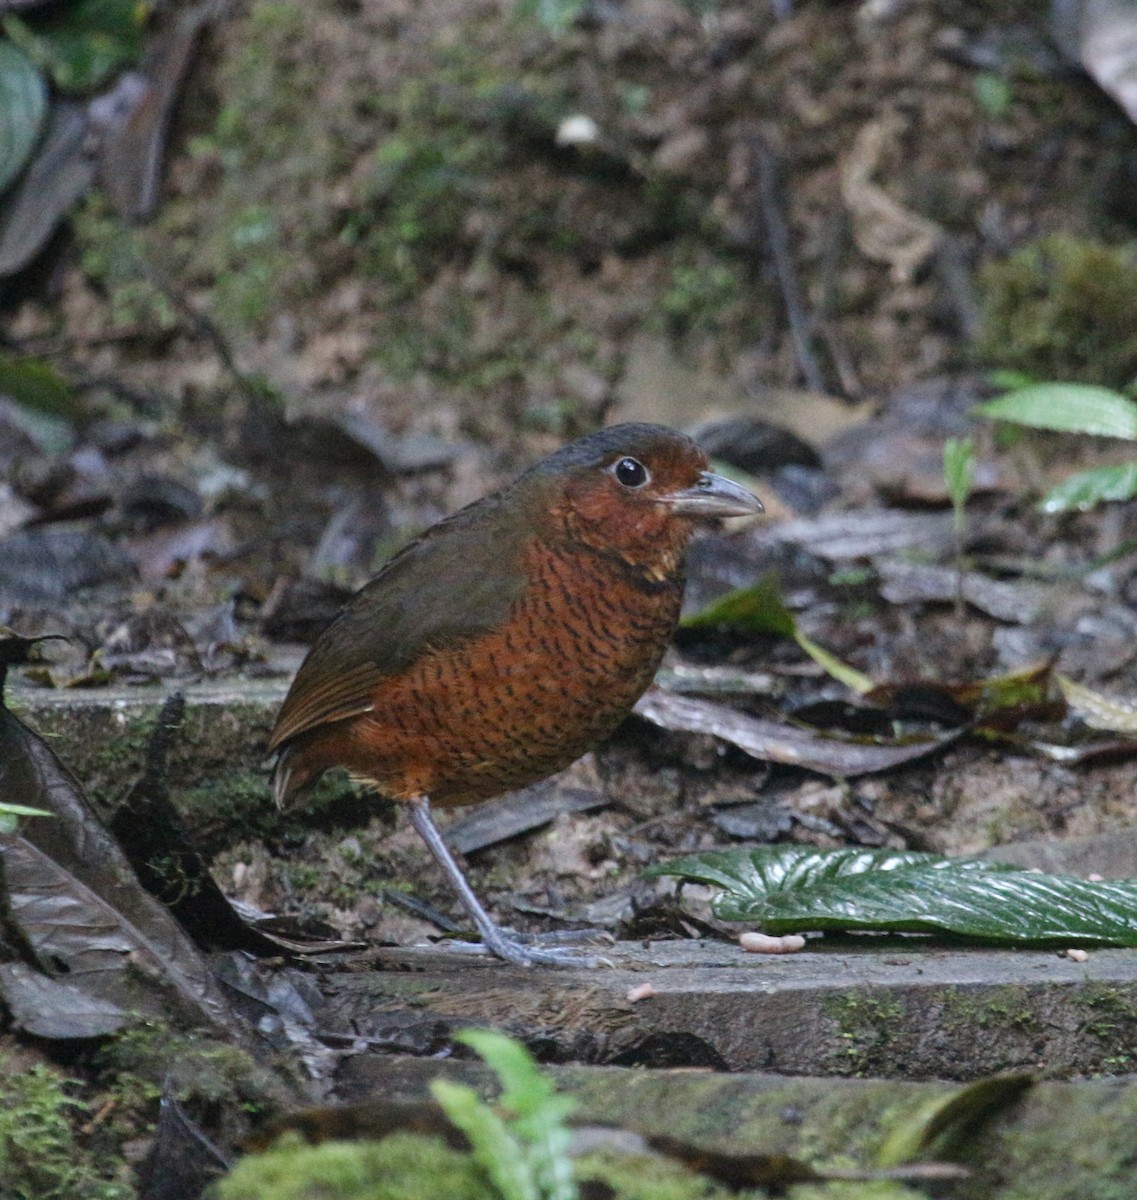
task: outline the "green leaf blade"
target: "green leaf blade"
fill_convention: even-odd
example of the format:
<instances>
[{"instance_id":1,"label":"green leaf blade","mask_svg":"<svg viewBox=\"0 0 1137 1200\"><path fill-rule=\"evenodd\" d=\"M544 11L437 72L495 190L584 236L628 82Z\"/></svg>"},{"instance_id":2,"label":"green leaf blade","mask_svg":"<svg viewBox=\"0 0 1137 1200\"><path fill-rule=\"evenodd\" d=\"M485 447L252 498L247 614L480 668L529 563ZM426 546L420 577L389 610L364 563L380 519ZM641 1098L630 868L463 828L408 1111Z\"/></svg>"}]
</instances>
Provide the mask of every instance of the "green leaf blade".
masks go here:
<instances>
[{"instance_id":1,"label":"green leaf blade","mask_svg":"<svg viewBox=\"0 0 1137 1200\"><path fill-rule=\"evenodd\" d=\"M1137 462L1091 469L1075 473L1050 489L1039 502L1038 507L1048 513L1087 511L1103 503L1131 500L1137 493Z\"/></svg>"},{"instance_id":2,"label":"green leaf blade","mask_svg":"<svg viewBox=\"0 0 1137 1200\"><path fill-rule=\"evenodd\" d=\"M75 0L43 14L33 14L26 18L10 16L4 21L4 32L45 70L59 90L72 94L86 94L108 82L116 70L139 61L143 47L142 34L147 8L133 0Z\"/></svg>"},{"instance_id":3,"label":"green leaf blade","mask_svg":"<svg viewBox=\"0 0 1137 1200\"><path fill-rule=\"evenodd\" d=\"M448 1119L468 1137L474 1159L489 1178L504 1200L541 1200L525 1150L500 1116L469 1086L439 1079L431 1082L430 1091Z\"/></svg>"},{"instance_id":4,"label":"green leaf blade","mask_svg":"<svg viewBox=\"0 0 1137 1200\"><path fill-rule=\"evenodd\" d=\"M1066 383L1043 383L1021 388L976 407L975 412L986 417L1042 429L1137 440L1137 404L1112 389L1094 385Z\"/></svg>"},{"instance_id":5,"label":"green leaf blade","mask_svg":"<svg viewBox=\"0 0 1137 1200\"><path fill-rule=\"evenodd\" d=\"M0 193L4 192L20 173L30 158L43 130L47 111L47 90L42 76L26 53L10 42L0 42Z\"/></svg>"},{"instance_id":6,"label":"green leaf blade","mask_svg":"<svg viewBox=\"0 0 1137 1200\"><path fill-rule=\"evenodd\" d=\"M771 634L793 638L796 633L796 621L781 598L776 574L765 574L755 585L735 589L727 593L700 611L683 619L682 626L689 628L727 626L751 632Z\"/></svg>"},{"instance_id":7,"label":"green leaf blade","mask_svg":"<svg viewBox=\"0 0 1137 1200\"><path fill-rule=\"evenodd\" d=\"M655 867L650 874L675 874L723 888L711 904L719 919L758 922L771 934L832 930L937 934L1011 945L1078 944L1137 946L1137 880L1098 882L1045 874L975 858L953 858L916 852L846 849L823 851L801 846L765 846L744 850L708 852Z\"/></svg>"}]
</instances>

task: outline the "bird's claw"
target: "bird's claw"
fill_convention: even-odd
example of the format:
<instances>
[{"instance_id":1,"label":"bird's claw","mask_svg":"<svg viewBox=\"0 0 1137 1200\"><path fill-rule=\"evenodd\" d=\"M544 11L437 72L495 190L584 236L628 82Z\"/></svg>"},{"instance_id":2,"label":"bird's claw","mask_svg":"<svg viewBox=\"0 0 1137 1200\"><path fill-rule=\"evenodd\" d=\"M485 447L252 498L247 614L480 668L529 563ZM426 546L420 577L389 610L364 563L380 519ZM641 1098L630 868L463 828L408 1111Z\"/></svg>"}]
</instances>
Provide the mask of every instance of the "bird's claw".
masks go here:
<instances>
[{"instance_id":1,"label":"bird's claw","mask_svg":"<svg viewBox=\"0 0 1137 1200\"><path fill-rule=\"evenodd\" d=\"M533 935L519 935L513 931L505 932L496 927L492 934L487 935L483 930L483 940L479 943L454 941L448 944L458 952L490 954L512 965L526 967L539 965L572 968L592 968L602 966L611 967L615 965L611 960L598 956L576 953L567 948L556 946L543 946L531 944L538 939Z\"/></svg>"},{"instance_id":2,"label":"bird's claw","mask_svg":"<svg viewBox=\"0 0 1137 1200\"><path fill-rule=\"evenodd\" d=\"M509 929L507 937L526 946L535 945L576 944L587 943L609 945L614 945L616 940L609 931L595 928L557 930L534 933L523 933Z\"/></svg>"}]
</instances>

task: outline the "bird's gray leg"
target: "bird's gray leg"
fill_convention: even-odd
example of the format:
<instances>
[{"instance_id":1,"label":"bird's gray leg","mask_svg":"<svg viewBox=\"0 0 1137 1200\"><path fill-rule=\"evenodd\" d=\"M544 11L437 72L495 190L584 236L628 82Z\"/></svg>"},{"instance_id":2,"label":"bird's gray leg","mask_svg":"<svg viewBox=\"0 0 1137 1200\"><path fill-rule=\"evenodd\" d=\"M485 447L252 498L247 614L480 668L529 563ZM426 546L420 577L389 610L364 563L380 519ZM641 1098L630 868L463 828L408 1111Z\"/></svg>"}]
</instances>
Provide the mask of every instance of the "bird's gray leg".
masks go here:
<instances>
[{"instance_id":1,"label":"bird's gray leg","mask_svg":"<svg viewBox=\"0 0 1137 1200\"><path fill-rule=\"evenodd\" d=\"M594 957L578 955L562 949L525 946L498 926L485 911L448 848L432 818L429 797L422 796L406 801L405 805L411 822L458 893L464 907L480 933L484 945L496 956L515 965L527 966L537 964L569 966L597 966L600 960Z\"/></svg>"}]
</instances>

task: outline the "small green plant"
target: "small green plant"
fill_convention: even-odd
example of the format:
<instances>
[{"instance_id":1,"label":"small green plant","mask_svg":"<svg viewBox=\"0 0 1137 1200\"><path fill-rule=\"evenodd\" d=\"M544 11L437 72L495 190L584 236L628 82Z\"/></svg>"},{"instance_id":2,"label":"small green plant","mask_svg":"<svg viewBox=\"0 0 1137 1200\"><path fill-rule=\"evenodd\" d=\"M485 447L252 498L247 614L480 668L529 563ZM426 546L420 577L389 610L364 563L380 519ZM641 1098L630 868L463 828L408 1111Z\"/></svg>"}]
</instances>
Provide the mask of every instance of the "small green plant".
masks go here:
<instances>
[{"instance_id":1,"label":"small green plant","mask_svg":"<svg viewBox=\"0 0 1137 1200\"><path fill-rule=\"evenodd\" d=\"M1121 393L1105 387L1072 383L1042 383L1017 388L977 408L978 413L986 417L1040 429L1137 441L1137 404ZM1039 502L1040 508L1047 513L1087 510L1107 501L1125 501L1137 495L1137 459L1124 463L1075 473L1048 491Z\"/></svg>"},{"instance_id":2,"label":"small green plant","mask_svg":"<svg viewBox=\"0 0 1137 1200\"><path fill-rule=\"evenodd\" d=\"M52 816L53 814L45 810L22 805L5 802L0 802L0 833L7 834L15 833L19 826L19 818L34 816Z\"/></svg>"},{"instance_id":3,"label":"small green plant","mask_svg":"<svg viewBox=\"0 0 1137 1200\"><path fill-rule=\"evenodd\" d=\"M473 1048L497 1074L504 1090L496 1106L483 1101L472 1087L437 1079L431 1086L432 1093L451 1121L469 1138L475 1162L484 1170L504 1200L577 1200L578 1191L568 1150L570 1133L564 1120L573 1107L573 1100L558 1093L521 1044L495 1031L467 1029L455 1038Z\"/></svg>"},{"instance_id":4,"label":"small green plant","mask_svg":"<svg viewBox=\"0 0 1137 1200\"><path fill-rule=\"evenodd\" d=\"M673 266L670 284L662 299L662 311L669 331L674 337L718 331L726 321L728 313L740 303L743 293L742 276L735 265L720 259L711 261L679 261Z\"/></svg>"},{"instance_id":5,"label":"small green plant","mask_svg":"<svg viewBox=\"0 0 1137 1200\"><path fill-rule=\"evenodd\" d=\"M84 272L89 279L103 289L110 303L113 322L123 325L143 325L158 331L168 331L175 327L178 319L172 303L157 284L143 235L138 231L130 228L111 209L105 197L94 193L74 214L73 223Z\"/></svg>"},{"instance_id":6,"label":"small green plant","mask_svg":"<svg viewBox=\"0 0 1137 1200\"><path fill-rule=\"evenodd\" d=\"M945 443L943 453L943 469L945 482L953 511L953 534L957 579L956 612L962 615L963 603L964 553L964 539L966 524L966 506L974 483L975 459L974 441L970 438L949 438Z\"/></svg>"}]
</instances>

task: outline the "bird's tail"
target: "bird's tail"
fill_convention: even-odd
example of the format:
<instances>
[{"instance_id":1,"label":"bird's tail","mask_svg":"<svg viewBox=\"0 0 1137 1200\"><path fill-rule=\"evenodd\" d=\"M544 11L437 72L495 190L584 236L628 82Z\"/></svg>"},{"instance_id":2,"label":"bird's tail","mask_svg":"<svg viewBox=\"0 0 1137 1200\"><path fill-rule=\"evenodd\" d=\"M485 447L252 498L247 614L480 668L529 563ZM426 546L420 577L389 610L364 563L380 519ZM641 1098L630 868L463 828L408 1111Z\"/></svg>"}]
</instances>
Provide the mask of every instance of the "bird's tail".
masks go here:
<instances>
[{"instance_id":1,"label":"bird's tail","mask_svg":"<svg viewBox=\"0 0 1137 1200\"><path fill-rule=\"evenodd\" d=\"M311 769L299 768L293 760L292 746L284 746L278 751L272 770L270 781L275 803L278 809L283 809L291 799L301 796L313 787L323 772L323 768Z\"/></svg>"}]
</instances>

